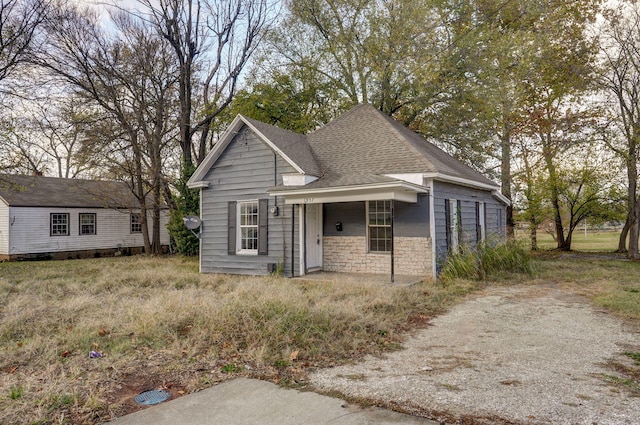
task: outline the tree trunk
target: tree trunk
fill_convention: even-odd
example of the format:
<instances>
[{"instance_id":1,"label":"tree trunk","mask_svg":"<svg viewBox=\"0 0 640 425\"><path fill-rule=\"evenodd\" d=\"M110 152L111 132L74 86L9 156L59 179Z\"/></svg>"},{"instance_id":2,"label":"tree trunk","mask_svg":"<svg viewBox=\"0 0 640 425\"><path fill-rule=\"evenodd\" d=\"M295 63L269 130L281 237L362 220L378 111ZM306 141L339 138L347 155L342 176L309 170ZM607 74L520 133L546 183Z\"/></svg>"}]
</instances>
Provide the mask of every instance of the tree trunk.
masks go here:
<instances>
[{"instance_id":1,"label":"tree trunk","mask_svg":"<svg viewBox=\"0 0 640 425\"><path fill-rule=\"evenodd\" d=\"M503 115L503 130L500 137L501 145L501 191L504 196L511 201L511 126L509 120L509 115L510 109L505 105L505 111ZM511 203L506 207L506 222L507 238L512 239L514 236L514 230L513 207Z\"/></svg>"},{"instance_id":2,"label":"tree trunk","mask_svg":"<svg viewBox=\"0 0 640 425\"><path fill-rule=\"evenodd\" d=\"M574 227L570 227L568 230L566 237L564 240L563 246L560 249L563 251L571 251L572 239L573 233L575 229Z\"/></svg>"},{"instance_id":3,"label":"tree trunk","mask_svg":"<svg viewBox=\"0 0 640 425\"><path fill-rule=\"evenodd\" d=\"M638 219L640 216L640 198L635 203L633 210L633 214L632 221L630 226L629 235L629 242L628 244L629 248L627 254L628 258L636 260L640 259L640 254L638 248L638 241L640 234L640 220Z\"/></svg>"},{"instance_id":4,"label":"tree trunk","mask_svg":"<svg viewBox=\"0 0 640 425\"><path fill-rule=\"evenodd\" d=\"M636 138L630 144L627 159L628 189L627 196L629 231L629 239L627 256L631 259L640 259L640 254L638 250L639 224L639 217L640 199L637 198L637 166L636 159L637 155Z\"/></svg>"},{"instance_id":5,"label":"tree trunk","mask_svg":"<svg viewBox=\"0 0 640 425\"><path fill-rule=\"evenodd\" d=\"M627 253L627 244L626 244L631 222L631 216L628 212L625 222L625 223L622 229L619 240L618 245L616 252L621 253Z\"/></svg>"},{"instance_id":6,"label":"tree trunk","mask_svg":"<svg viewBox=\"0 0 640 425\"><path fill-rule=\"evenodd\" d=\"M557 249L563 250L567 250L565 240L564 229L562 221L561 211L559 197L559 193L557 185L557 178L555 168L551 159L547 160L547 165L550 178L549 177L550 191L550 199L554 212L554 222L556 237Z\"/></svg>"},{"instance_id":7,"label":"tree trunk","mask_svg":"<svg viewBox=\"0 0 640 425\"><path fill-rule=\"evenodd\" d=\"M180 142L184 166L182 171L184 176L185 169L190 169L193 164L192 156L191 129L191 77L191 67L190 58L188 58L186 63L181 64L180 70L179 87L180 119Z\"/></svg>"},{"instance_id":8,"label":"tree trunk","mask_svg":"<svg viewBox=\"0 0 640 425\"><path fill-rule=\"evenodd\" d=\"M535 219L531 219L529 224L530 232L531 251L536 251L538 250L537 239L537 227L535 223Z\"/></svg>"}]
</instances>

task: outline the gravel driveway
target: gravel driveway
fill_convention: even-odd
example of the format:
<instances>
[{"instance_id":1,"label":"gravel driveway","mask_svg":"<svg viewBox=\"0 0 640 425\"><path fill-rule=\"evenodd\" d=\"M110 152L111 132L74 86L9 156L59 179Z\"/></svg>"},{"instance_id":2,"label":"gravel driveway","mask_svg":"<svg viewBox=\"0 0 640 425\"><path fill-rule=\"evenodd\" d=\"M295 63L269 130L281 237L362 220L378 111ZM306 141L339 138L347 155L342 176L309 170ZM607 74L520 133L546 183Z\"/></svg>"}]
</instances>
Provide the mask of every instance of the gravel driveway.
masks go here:
<instances>
[{"instance_id":1,"label":"gravel driveway","mask_svg":"<svg viewBox=\"0 0 640 425\"><path fill-rule=\"evenodd\" d=\"M320 370L311 375L311 384L321 391L336 391L350 397L365 398L389 407L449 423L480 424L640 424L640 398L626 387L612 385L610 377L619 376L611 366L611 361L633 366L633 360L621 354L626 351L640 352L640 332L637 325L626 324L593 307L586 299L552 286L515 286L511 287L492 287L476 294L444 315L434 319L429 327L419 331L404 343L405 349L379 358L370 357L361 363Z\"/></svg>"}]
</instances>

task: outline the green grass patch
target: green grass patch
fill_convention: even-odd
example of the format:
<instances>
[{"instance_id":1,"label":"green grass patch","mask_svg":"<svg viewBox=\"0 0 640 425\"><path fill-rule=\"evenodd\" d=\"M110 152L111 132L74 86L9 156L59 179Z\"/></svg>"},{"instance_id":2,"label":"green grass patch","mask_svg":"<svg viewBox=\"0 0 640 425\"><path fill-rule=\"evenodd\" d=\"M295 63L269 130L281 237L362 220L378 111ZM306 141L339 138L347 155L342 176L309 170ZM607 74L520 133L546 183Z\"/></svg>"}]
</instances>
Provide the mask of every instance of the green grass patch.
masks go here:
<instances>
[{"instance_id":1,"label":"green grass patch","mask_svg":"<svg viewBox=\"0 0 640 425\"><path fill-rule=\"evenodd\" d=\"M622 378L614 375L606 374L602 374L603 378L607 381L617 386L625 387L626 388L636 395L640 395L640 384L634 380L629 378Z\"/></svg>"},{"instance_id":2,"label":"green grass patch","mask_svg":"<svg viewBox=\"0 0 640 425\"><path fill-rule=\"evenodd\" d=\"M637 365L640 365L640 353L638 352L625 352L624 355L632 359L636 362Z\"/></svg>"},{"instance_id":3,"label":"green grass patch","mask_svg":"<svg viewBox=\"0 0 640 425\"><path fill-rule=\"evenodd\" d=\"M605 308L621 318L628 319L640 320L640 281L638 277L640 273L640 263L635 261L629 261L622 255L611 254L608 259L603 259L601 254L569 256L558 253L551 255L544 253L539 253L535 258L536 271L533 283L554 283L570 288L576 292L589 298L597 305Z\"/></svg>"},{"instance_id":4,"label":"green grass patch","mask_svg":"<svg viewBox=\"0 0 640 425\"><path fill-rule=\"evenodd\" d=\"M588 230L586 234L582 230L578 229L573 233L572 240L572 250L576 251L595 252L612 252L617 250L620 232L616 231L604 231ZM538 232L537 237L538 248L542 250L551 250L557 248L557 243L549 233L543 232ZM517 235L518 239L529 242L527 233L520 231Z\"/></svg>"}]
</instances>

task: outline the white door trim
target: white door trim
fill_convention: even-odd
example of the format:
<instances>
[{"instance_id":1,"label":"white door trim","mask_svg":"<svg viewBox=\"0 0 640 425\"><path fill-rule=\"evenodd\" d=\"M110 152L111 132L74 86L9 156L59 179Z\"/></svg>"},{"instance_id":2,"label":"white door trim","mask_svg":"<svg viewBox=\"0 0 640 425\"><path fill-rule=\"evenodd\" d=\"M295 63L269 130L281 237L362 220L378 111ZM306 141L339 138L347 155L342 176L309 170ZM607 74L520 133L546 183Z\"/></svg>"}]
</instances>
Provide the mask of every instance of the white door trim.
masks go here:
<instances>
[{"instance_id":1,"label":"white door trim","mask_svg":"<svg viewBox=\"0 0 640 425\"><path fill-rule=\"evenodd\" d=\"M323 247L322 208L322 204L306 204L305 227L305 235L306 245L305 249L306 261L306 272L321 270L323 266ZM315 208L315 214L312 212L310 216L309 212L314 210Z\"/></svg>"}]
</instances>

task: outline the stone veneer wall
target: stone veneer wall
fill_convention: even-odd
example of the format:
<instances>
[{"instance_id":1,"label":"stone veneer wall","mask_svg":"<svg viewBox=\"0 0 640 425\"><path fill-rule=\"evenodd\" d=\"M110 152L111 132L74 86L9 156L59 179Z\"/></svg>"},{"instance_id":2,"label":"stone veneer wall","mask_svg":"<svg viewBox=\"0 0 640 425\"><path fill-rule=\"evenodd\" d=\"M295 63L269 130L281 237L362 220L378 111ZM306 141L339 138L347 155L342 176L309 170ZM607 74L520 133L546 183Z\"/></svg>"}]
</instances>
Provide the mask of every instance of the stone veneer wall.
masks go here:
<instances>
[{"instance_id":1,"label":"stone veneer wall","mask_svg":"<svg viewBox=\"0 0 640 425\"><path fill-rule=\"evenodd\" d=\"M385 253L367 253L367 237L355 236L324 236L323 241L323 270L334 272L369 273L390 273L390 255ZM407 275L425 277L431 277L432 271L431 252L431 242L430 238L408 237L394 237L394 245L395 273L399 275Z\"/></svg>"}]
</instances>

